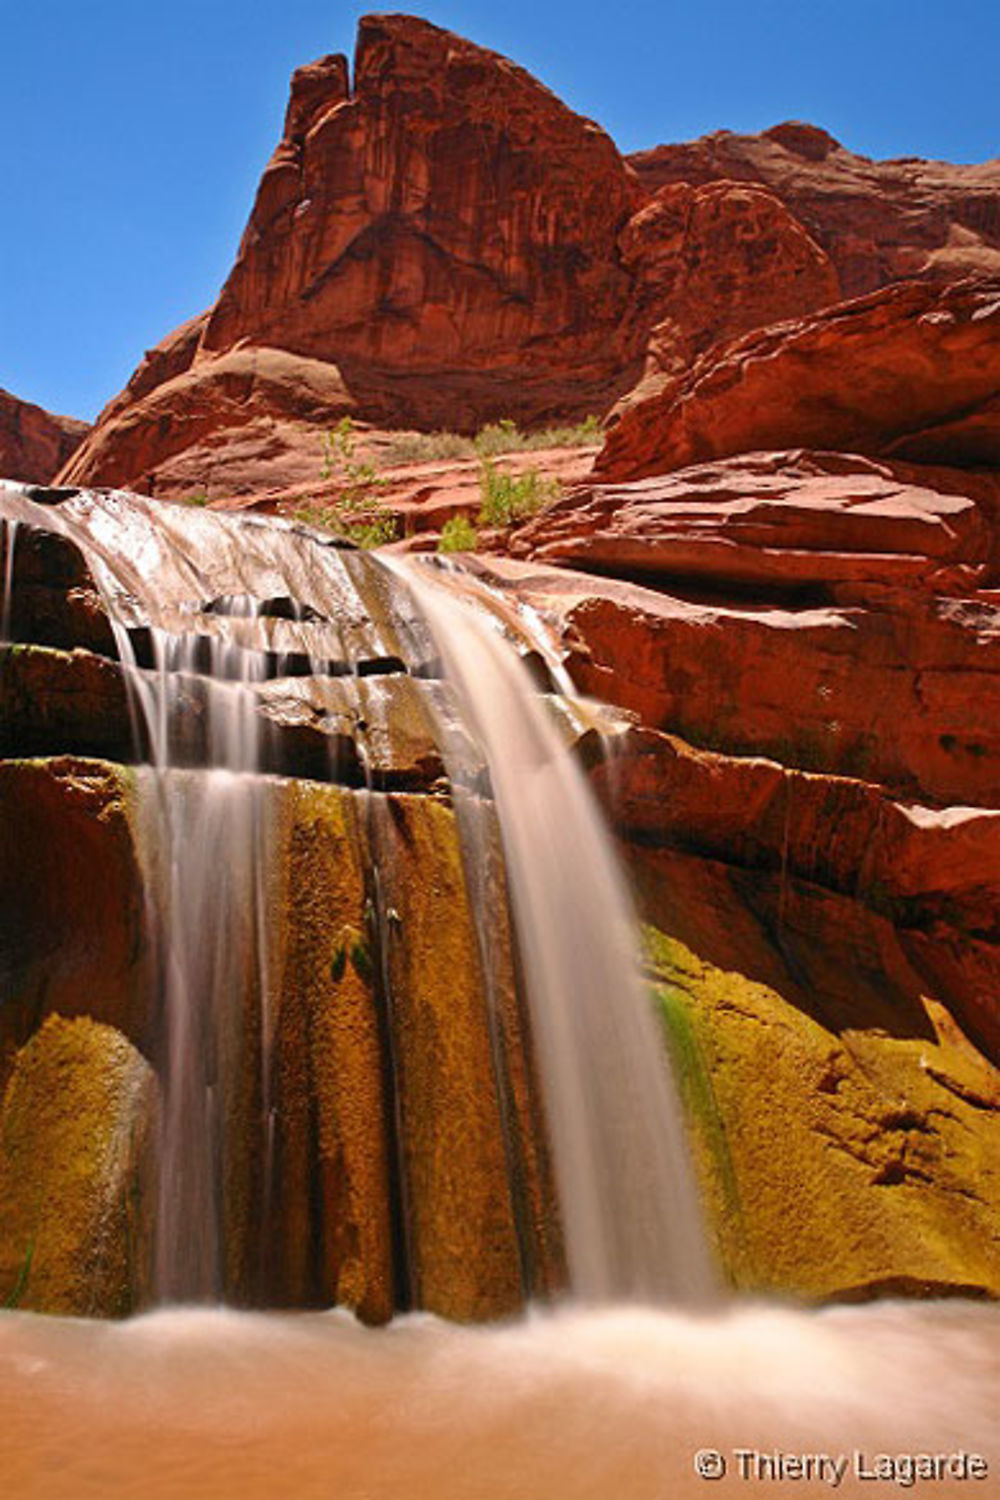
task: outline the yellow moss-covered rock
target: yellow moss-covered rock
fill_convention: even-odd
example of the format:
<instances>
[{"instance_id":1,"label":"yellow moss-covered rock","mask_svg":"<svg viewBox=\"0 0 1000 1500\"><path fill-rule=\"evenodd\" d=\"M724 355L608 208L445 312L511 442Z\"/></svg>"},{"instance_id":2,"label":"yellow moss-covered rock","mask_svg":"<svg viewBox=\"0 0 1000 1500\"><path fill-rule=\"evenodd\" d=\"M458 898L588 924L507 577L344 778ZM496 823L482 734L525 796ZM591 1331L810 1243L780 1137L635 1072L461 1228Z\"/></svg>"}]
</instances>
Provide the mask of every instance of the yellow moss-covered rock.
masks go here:
<instances>
[{"instance_id":1,"label":"yellow moss-covered rock","mask_svg":"<svg viewBox=\"0 0 1000 1500\"><path fill-rule=\"evenodd\" d=\"M415 1304L459 1320L495 1317L518 1308L522 1298L521 1271L490 1040L487 1005L480 974L476 935L467 895L455 816L449 808L420 797L395 797L376 804L373 848L381 869L390 924L388 951L391 992L393 1055L402 1136L407 1246Z\"/></svg>"},{"instance_id":2,"label":"yellow moss-covered rock","mask_svg":"<svg viewBox=\"0 0 1000 1500\"><path fill-rule=\"evenodd\" d=\"M150 1146L155 1117L156 1087L153 1072L141 1054L117 1030L85 1018L67 1019L52 1014L15 1058L0 1111L0 1298L9 1305L66 1314L124 1315L140 1301L148 1276L150 1207Z\"/></svg>"},{"instance_id":3,"label":"yellow moss-covered rock","mask_svg":"<svg viewBox=\"0 0 1000 1500\"><path fill-rule=\"evenodd\" d=\"M394 1307L392 1200L384 1048L370 945L365 877L366 841L359 796L337 788L300 783L290 786L287 809L286 908L282 980L274 1040L275 1093L277 1140L274 1166L276 1282L282 1301L347 1304L369 1321L386 1321Z\"/></svg>"},{"instance_id":4,"label":"yellow moss-covered rock","mask_svg":"<svg viewBox=\"0 0 1000 1500\"><path fill-rule=\"evenodd\" d=\"M904 962L891 924L842 899L662 852L637 853L647 912L660 926L648 929L648 955L680 1068L722 1259L738 1286L827 1297L883 1291L922 1294L955 1289L1000 1295L1000 1076L961 1032L940 997L926 992Z\"/></svg>"}]
</instances>

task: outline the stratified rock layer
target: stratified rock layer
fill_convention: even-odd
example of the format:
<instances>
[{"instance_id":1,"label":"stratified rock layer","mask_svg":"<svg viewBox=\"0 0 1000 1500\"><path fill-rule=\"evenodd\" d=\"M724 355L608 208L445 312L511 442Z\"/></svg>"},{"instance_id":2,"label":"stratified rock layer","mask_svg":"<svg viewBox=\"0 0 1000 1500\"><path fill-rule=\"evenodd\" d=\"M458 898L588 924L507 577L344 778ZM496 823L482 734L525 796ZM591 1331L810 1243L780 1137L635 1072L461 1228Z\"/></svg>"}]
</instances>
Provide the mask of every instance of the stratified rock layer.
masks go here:
<instances>
[{"instance_id":1,"label":"stratified rock layer","mask_svg":"<svg viewBox=\"0 0 1000 1500\"><path fill-rule=\"evenodd\" d=\"M1000 869L1000 729L991 716L998 639L990 481L950 489L947 476L837 454L758 455L580 497L580 537L567 531L568 502L521 532L522 561L481 561L485 581L553 625L576 683L622 705L572 736L622 839L649 931L649 968L682 1078L720 1261L736 1285L823 1297L1000 1290L1000 1188L994 1166L1000 1107L1000 937L995 871ZM350 701L319 703L319 677L262 683L260 711L361 749L367 734L380 775L413 777L403 794L279 779L268 782L276 839L266 898L279 917L270 971L268 1145L261 1147L261 1038L248 1028L241 1082L225 1105L236 1165L224 1188L226 1287L238 1301L296 1306L344 1303L373 1323L414 1304L457 1319L498 1316L565 1276L492 820L484 843L463 844L423 711L443 686L425 679L437 666L417 639L414 675L399 673L408 606L367 558L287 547L287 531L118 496L112 509L154 519L200 549L199 585L214 606L249 588L268 593L268 614L248 623L275 652L294 626L391 673L361 684L363 722L346 723ZM126 1311L145 1295L151 1226L145 1148L157 1116L148 894L132 828L133 776L111 765L69 757L0 761L0 892L5 1096L0 1114L0 1296L23 1305L90 1313ZM89 586L64 538L45 546L40 514L17 496L27 580L54 596L19 620L70 632L75 607L57 597ZM16 646L0 663L9 676L39 656L68 683L118 668L99 652L69 652ZM23 691L12 695L8 750L47 719ZM187 570L161 567L165 606L191 602ZM57 722L66 750L88 722L86 694ZM332 577L344 584L336 619L313 617ZM276 596L279 556L307 613ZM98 496L78 495L66 512L108 517ZM107 1154L124 1118L139 1155ZM628 574L609 580L569 569L566 561ZM52 1208L36 1238L39 1181Z\"/></svg>"},{"instance_id":2,"label":"stratified rock layer","mask_svg":"<svg viewBox=\"0 0 1000 1500\"><path fill-rule=\"evenodd\" d=\"M818 599L862 597L866 588L911 586L943 593L989 586L997 581L998 545L991 501L1000 509L1000 478L970 483L987 503L979 504L965 491L971 481L965 474L875 462L846 454L797 451L747 454L631 483L595 485L564 495L518 531L511 543L511 554L597 573L722 592L732 589L789 597L800 591Z\"/></svg>"},{"instance_id":3,"label":"stratified rock layer","mask_svg":"<svg viewBox=\"0 0 1000 1500\"><path fill-rule=\"evenodd\" d=\"M972 468L1000 466L1000 278L937 286L918 283L897 286L793 322L778 324L712 350L681 378L627 411L610 433L596 469L611 479L635 479L753 450L811 447Z\"/></svg>"}]
</instances>

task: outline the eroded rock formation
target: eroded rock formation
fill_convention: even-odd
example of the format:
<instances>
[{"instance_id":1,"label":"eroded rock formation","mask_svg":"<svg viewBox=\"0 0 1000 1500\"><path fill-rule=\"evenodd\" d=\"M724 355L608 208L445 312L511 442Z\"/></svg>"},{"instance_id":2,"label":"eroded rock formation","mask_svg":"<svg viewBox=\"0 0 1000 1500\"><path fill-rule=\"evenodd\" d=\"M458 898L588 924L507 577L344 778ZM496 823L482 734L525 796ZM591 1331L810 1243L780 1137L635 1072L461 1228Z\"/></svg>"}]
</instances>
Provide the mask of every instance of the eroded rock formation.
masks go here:
<instances>
[{"instance_id":1,"label":"eroded rock formation","mask_svg":"<svg viewBox=\"0 0 1000 1500\"><path fill-rule=\"evenodd\" d=\"M626 710L590 723L557 707L621 836L647 928L649 970L680 1070L718 1254L735 1285L825 1296L1000 1290L995 1155L1000 1109L997 914L992 868L1000 854L998 748L987 678L995 651L991 530L970 497L906 480L900 468L842 456L760 456L639 485L599 488L585 499L576 544L565 530L567 502L520 534L525 561L483 560L487 583L552 624L576 683ZM252 1142L261 1076L252 1043L227 1110L239 1146L228 1182L226 1274L230 1296L298 1306L342 1302L375 1322L414 1302L454 1317L490 1317L519 1305L527 1244L537 1290L559 1284L561 1246L522 1039L508 1054L523 1062L505 1077L509 1133L501 1132L477 930L454 812L426 716L407 699L440 691L426 654L417 677L381 673L334 709L309 677L264 680L259 708L291 727L275 748L274 769L295 769L300 731L339 738L337 753L310 752L313 781L274 779L271 806L279 834L270 895L283 915L270 1012L273 1122L270 1188ZM133 773L76 754L108 707L88 697L93 664L118 672L93 635L93 618L52 600L19 623L86 620L93 649L14 645L0 659L0 684L40 653L83 686L77 715L39 729L29 696L8 698L9 758L21 731L46 759L0 761L0 908L5 912L4 1103L0 1115L0 1290L23 1305L121 1313L146 1296L159 1058L149 1001L149 909L137 847ZM305 612L274 596L252 628L276 651L297 630L344 632L367 665L391 668L403 607L364 558L346 553L353 580L339 622L317 620L309 567L298 576ZM266 526L250 523L238 549L230 521L162 506L163 524L202 537L207 629L254 574L270 589ZM501 880L484 892L495 943L490 982L502 1032L516 1041L523 1027ZM21 528L25 582L68 596L88 581L65 541ZM39 1181L68 1211L30 1239ZM351 766L370 753L389 791L354 789ZM587 575L564 563L636 574L637 539L651 562L640 582ZM191 580L164 567L164 603L176 608ZM48 1079L56 1068L71 1109L53 1110ZM803 577L802 554L814 553L821 582ZM39 1174L34 1113L51 1169ZM981 704L974 744L967 703Z\"/></svg>"},{"instance_id":2,"label":"eroded rock formation","mask_svg":"<svg viewBox=\"0 0 1000 1500\"><path fill-rule=\"evenodd\" d=\"M970 468L995 468L1000 462L1000 280L992 277L941 286L917 283L896 286L793 322L779 323L712 350L675 382L625 412L611 432L596 469L609 478L634 479L757 449L820 448Z\"/></svg>"},{"instance_id":3,"label":"eroded rock formation","mask_svg":"<svg viewBox=\"0 0 1000 1500\"><path fill-rule=\"evenodd\" d=\"M971 274L1000 272L1000 160L967 166L909 158L877 162L851 152L820 127L790 120L754 136L720 131L688 143L660 146L632 155L628 160L646 186L657 189L673 183L706 184L722 180L761 184L777 196L829 255L836 268L844 297L858 297L896 280L917 277L936 280L956 279Z\"/></svg>"},{"instance_id":4,"label":"eroded rock formation","mask_svg":"<svg viewBox=\"0 0 1000 1500\"><path fill-rule=\"evenodd\" d=\"M328 57L297 71L293 81L284 134L266 171L233 269L216 305L151 351L65 473L66 483L123 483L157 495L244 495L319 478L322 431L344 415L380 426L473 430L485 421L507 416L528 425L604 412L645 372L648 381L676 371L715 340L836 300L837 278L825 253L772 192L734 183L647 193L602 129L572 113L522 68L414 17L375 16L360 24L353 80L344 57Z\"/></svg>"},{"instance_id":5,"label":"eroded rock formation","mask_svg":"<svg viewBox=\"0 0 1000 1500\"><path fill-rule=\"evenodd\" d=\"M83 441L89 430L89 424L72 418L53 415L36 405L20 400L5 390L0 389L0 474L7 478L45 484L53 478Z\"/></svg>"}]
</instances>

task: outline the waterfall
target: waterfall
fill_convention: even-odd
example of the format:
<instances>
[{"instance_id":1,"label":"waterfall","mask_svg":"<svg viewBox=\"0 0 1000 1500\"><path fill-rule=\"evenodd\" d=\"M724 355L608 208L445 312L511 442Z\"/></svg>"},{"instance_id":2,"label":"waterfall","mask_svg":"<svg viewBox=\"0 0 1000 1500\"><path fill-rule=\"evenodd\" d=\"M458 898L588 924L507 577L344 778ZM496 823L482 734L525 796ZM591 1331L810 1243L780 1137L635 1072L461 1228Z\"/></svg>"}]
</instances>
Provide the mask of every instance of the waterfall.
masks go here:
<instances>
[{"instance_id":1,"label":"waterfall","mask_svg":"<svg viewBox=\"0 0 1000 1500\"><path fill-rule=\"evenodd\" d=\"M610 840L582 771L569 753L516 653L488 616L429 580L416 566L396 563L431 626L469 727L485 752L501 830L516 923L524 961L532 1030L553 1154L573 1294L590 1302L631 1297L701 1303L713 1296L714 1280L679 1106L665 1052L636 957L636 925Z\"/></svg>"},{"instance_id":2,"label":"waterfall","mask_svg":"<svg viewBox=\"0 0 1000 1500\"><path fill-rule=\"evenodd\" d=\"M3 582L0 594L0 642L5 642L11 639L14 563L18 521L12 517L0 522L0 533L3 539Z\"/></svg>"},{"instance_id":3,"label":"waterfall","mask_svg":"<svg viewBox=\"0 0 1000 1500\"><path fill-rule=\"evenodd\" d=\"M273 770L258 693L265 680L303 669L319 681L363 671L362 661L409 673L438 711L440 744L467 844L465 858L471 903L478 908L487 1010L491 1005L489 882L481 878L488 817L498 818L530 1018L530 1044L548 1133L572 1294L588 1302L625 1298L703 1303L713 1295L714 1281L679 1108L656 1018L636 960L635 925L614 853L586 782L527 670L482 609L461 601L410 563L359 558L285 523L205 514L118 494L84 493L52 510L8 494L4 616L10 611L14 527L22 522L58 532L80 547L104 598L129 692L137 742L140 845L153 939L151 963L161 1016L161 1125L153 1300L173 1302L224 1299L232 1284L227 1203L252 1177L265 1231L274 1170L271 1083L271 997L280 960L270 880L274 857ZM391 857L391 832L369 778L365 798L376 924L384 929L378 860ZM462 789L470 738L488 767L489 798ZM490 1014L500 1129L504 1130L501 1026ZM426 684L428 627L445 670L445 683ZM392 999L387 966L381 978L391 1027ZM367 693L367 716L380 712L378 691ZM399 1211L406 1218L406 1180L401 1171Z\"/></svg>"}]
</instances>

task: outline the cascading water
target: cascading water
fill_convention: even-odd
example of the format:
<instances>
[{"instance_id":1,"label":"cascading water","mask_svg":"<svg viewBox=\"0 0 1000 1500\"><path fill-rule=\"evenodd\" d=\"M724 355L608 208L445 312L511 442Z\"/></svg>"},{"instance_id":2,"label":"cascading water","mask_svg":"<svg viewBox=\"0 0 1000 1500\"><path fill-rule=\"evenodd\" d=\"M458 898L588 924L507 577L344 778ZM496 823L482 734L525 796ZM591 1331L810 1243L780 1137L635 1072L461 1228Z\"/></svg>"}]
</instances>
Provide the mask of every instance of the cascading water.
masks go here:
<instances>
[{"instance_id":1,"label":"cascading water","mask_svg":"<svg viewBox=\"0 0 1000 1500\"><path fill-rule=\"evenodd\" d=\"M9 640L11 631L11 614L13 598L13 576L15 552L18 524L17 520L12 517L0 522L0 537L2 537L3 577L2 590L0 594L0 643Z\"/></svg>"},{"instance_id":2,"label":"cascading water","mask_svg":"<svg viewBox=\"0 0 1000 1500\"><path fill-rule=\"evenodd\" d=\"M476 1494L490 1500L545 1494L576 1500L696 1495L727 1466L729 1488L760 1479L781 1456L825 1458L825 1482L795 1484L799 1493L872 1494L864 1469L888 1452L900 1487L911 1488L912 1454L933 1452L952 1468L918 1494L986 1494L995 1478L996 1309L963 1301L799 1310L728 1302L705 1311L713 1289L669 1079L633 957L628 907L585 791L553 723L473 588L473 608L408 563L398 570L430 624L453 684L423 683L441 710L441 732L486 956L498 939L487 876L496 801L531 1012L532 1045L553 1152L573 1287L583 1301L628 1297L630 1307L569 1306L489 1329L456 1327L429 1316L401 1317L382 1335L364 1330L344 1311L281 1317L202 1308L166 1309L119 1324L2 1313L0 1318L0 1471L15 1500L60 1500L123 1494L288 1497ZM4 491L3 619L13 635L12 586L33 527L77 542L100 584L134 698L142 765L137 777L157 979L169 1046L157 1059L164 1084L156 1295L166 1301L209 1299L229 1291L226 1180L253 1171L264 1179L256 1203L271 1199L271 1001L283 957L270 926L275 765L259 703L265 680L295 671L345 675L365 639L368 661L425 677L432 668L416 640L381 640L354 587L351 558L284 527L181 512L120 496L85 496L53 510ZM370 773L350 791L376 860L393 858L391 807ZM353 683L359 715L374 738L389 692ZM231 1142L227 1095L242 1090L255 1127ZM388 955L393 899L374 878L374 905ZM212 548L229 581L221 594L199 561ZM685 1300L696 1312L635 1306L637 1297ZM961 1479L974 1458L987 1485ZM482 776L468 733L478 739L489 776Z\"/></svg>"},{"instance_id":3,"label":"cascading water","mask_svg":"<svg viewBox=\"0 0 1000 1500\"><path fill-rule=\"evenodd\" d=\"M320 681L335 654L349 671L353 644L342 627L365 609L352 592L341 553L289 528L164 508L132 497L91 495L37 517L77 542L89 561L111 619L149 765L137 776L156 975L164 1022L162 1119L154 1287L156 1301L217 1299L228 1287L225 1187L242 1174L271 1176L269 1012L274 943L265 887L272 858L258 691L265 677L285 674L297 656ZM712 1293L712 1277L680 1119L655 1021L635 963L633 926L610 846L582 777L511 646L472 610L409 568L395 567L395 592L409 588L441 651L458 724L441 728L447 759L471 732L485 758L500 828L531 1015L530 1030L552 1155L572 1292L590 1301L622 1296L703 1300ZM253 1070L259 1075L251 1109L263 1121L249 1163L229 1139L234 1102ZM376 805L368 802L374 898L379 907L379 860L391 857ZM421 647L402 630L396 644L419 671ZM264 593L286 600L281 621L263 617ZM379 718L378 692L369 688L362 723ZM494 1055L498 1070L506 1067L494 1019ZM334 623L335 641L311 624L312 618ZM483 819L466 805L465 828ZM21 501L21 519L32 519L31 502ZM469 850L466 863L475 880L476 855Z\"/></svg>"},{"instance_id":4,"label":"cascading water","mask_svg":"<svg viewBox=\"0 0 1000 1500\"><path fill-rule=\"evenodd\" d=\"M591 794L515 652L485 617L407 564L395 564L421 603L472 731L484 750L498 812L529 997L531 1021L562 1214L572 1292L589 1301L629 1297L690 1303L710 1299L715 1285L680 1113L664 1051L636 958L636 933L622 878Z\"/></svg>"}]
</instances>

